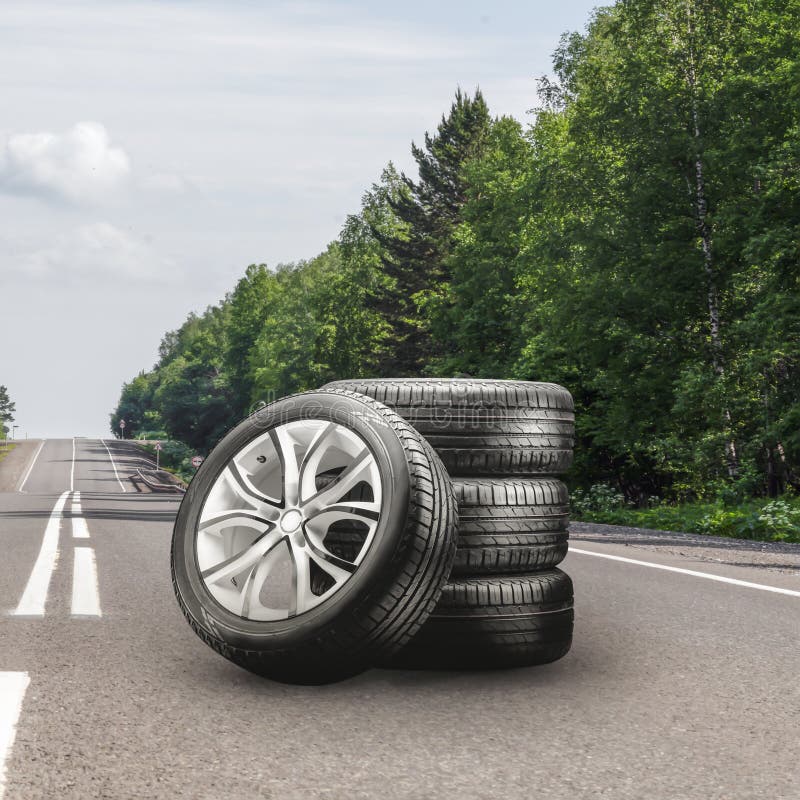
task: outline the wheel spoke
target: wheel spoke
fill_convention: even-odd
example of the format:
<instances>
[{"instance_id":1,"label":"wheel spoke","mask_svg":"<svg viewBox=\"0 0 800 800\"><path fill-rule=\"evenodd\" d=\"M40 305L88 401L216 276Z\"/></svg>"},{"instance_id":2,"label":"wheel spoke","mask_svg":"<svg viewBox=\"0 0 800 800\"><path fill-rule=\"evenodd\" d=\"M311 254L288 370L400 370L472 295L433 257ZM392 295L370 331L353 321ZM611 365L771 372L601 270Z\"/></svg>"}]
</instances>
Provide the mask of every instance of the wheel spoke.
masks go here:
<instances>
[{"instance_id":1,"label":"wheel spoke","mask_svg":"<svg viewBox=\"0 0 800 800\"><path fill-rule=\"evenodd\" d=\"M308 546L308 555L320 568L334 579L337 584L341 583L347 580L357 568L356 564L336 556L324 547L313 542L307 538Z\"/></svg>"},{"instance_id":2,"label":"wheel spoke","mask_svg":"<svg viewBox=\"0 0 800 800\"><path fill-rule=\"evenodd\" d=\"M299 499L299 468L296 450L296 442L287 429L282 426L271 430L269 434L279 458L282 472L282 488L283 494L282 501L284 506L293 506L297 504Z\"/></svg>"},{"instance_id":3,"label":"wheel spoke","mask_svg":"<svg viewBox=\"0 0 800 800\"><path fill-rule=\"evenodd\" d=\"M258 600L261 590L270 573L277 555L281 552L280 548L274 546L265 553L257 564L250 573L242 593L242 604L241 615L244 617L249 617L252 609L257 605L261 605Z\"/></svg>"},{"instance_id":4,"label":"wheel spoke","mask_svg":"<svg viewBox=\"0 0 800 800\"><path fill-rule=\"evenodd\" d=\"M369 525L377 521L380 513L380 508L378 503L370 501L344 501L346 502L326 506L314 512L308 516L306 522L310 523L325 517L325 522L329 525L337 521L346 520L356 520Z\"/></svg>"},{"instance_id":5,"label":"wheel spoke","mask_svg":"<svg viewBox=\"0 0 800 800\"><path fill-rule=\"evenodd\" d=\"M332 435L336 429L336 423L329 423L324 427L320 429L308 447L302 459L299 470L300 502L305 497L312 496L316 490L315 481L317 469L322 458L334 440Z\"/></svg>"},{"instance_id":6,"label":"wheel spoke","mask_svg":"<svg viewBox=\"0 0 800 800\"><path fill-rule=\"evenodd\" d=\"M228 480L228 484L243 502L260 508L264 504L279 508L279 504L275 499L266 497L253 485L240 468L235 459L231 461L223 472L223 474Z\"/></svg>"},{"instance_id":7,"label":"wheel spoke","mask_svg":"<svg viewBox=\"0 0 800 800\"><path fill-rule=\"evenodd\" d=\"M202 572L202 576L208 583L215 583L232 578L249 568L251 568L283 539L284 534L271 525L269 530L260 535L257 539L241 552L232 557L225 560Z\"/></svg>"},{"instance_id":8,"label":"wheel spoke","mask_svg":"<svg viewBox=\"0 0 800 800\"><path fill-rule=\"evenodd\" d=\"M289 617L295 616L313 607L316 599L311 591L310 574L310 563L307 549L291 546L290 551L293 566L292 577L292 585L289 604Z\"/></svg>"},{"instance_id":9,"label":"wheel spoke","mask_svg":"<svg viewBox=\"0 0 800 800\"><path fill-rule=\"evenodd\" d=\"M340 473L333 482L312 496L303 506L304 513L308 516L312 516L322 508L334 504L355 486L362 481L374 465L374 459L369 450L365 447L347 468Z\"/></svg>"},{"instance_id":10,"label":"wheel spoke","mask_svg":"<svg viewBox=\"0 0 800 800\"><path fill-rule=\"evenodd\" d=\"M258 515L252 509L233 509L228 511L220 512L201 520L198 527L199 531L219 534L224 530L231 527L246 527L264 533L273 526L274 521Z\"/></svg>"}]
</instances>

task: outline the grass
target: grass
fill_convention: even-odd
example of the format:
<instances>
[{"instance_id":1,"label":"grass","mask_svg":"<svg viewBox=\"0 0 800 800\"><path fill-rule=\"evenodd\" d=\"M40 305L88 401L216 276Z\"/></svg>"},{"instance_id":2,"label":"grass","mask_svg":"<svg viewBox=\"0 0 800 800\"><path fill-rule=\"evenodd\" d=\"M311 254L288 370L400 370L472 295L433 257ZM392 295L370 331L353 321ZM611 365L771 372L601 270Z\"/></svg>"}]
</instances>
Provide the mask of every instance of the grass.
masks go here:
<instances>
[{"instance_id":1,"label":"grass","mask_svg":"<svg viewBox=\"0 0 800 800\"><path fill-rule=\"evenodd\" d=\"M5 446L0 446L0 462L17 446L16 443L10 443L6 442Z\"/></svg>"},{"instance_id":2,"label":"grass","mask_svg":"<svg viewBox=\"0 0 800 800\"><path fill-rule=\"evenodd\" d=\"M627 507L619 503L615 508L608 503L603 507L589 508L584 495L573 508L572 517L577 520L652 529L703 534L766 541L800 542L800 498L788 495L775 499L756 499L734 505L727 505L720 502L673 505L664 503L643 509Z\"/></svg>"}]
</instances>

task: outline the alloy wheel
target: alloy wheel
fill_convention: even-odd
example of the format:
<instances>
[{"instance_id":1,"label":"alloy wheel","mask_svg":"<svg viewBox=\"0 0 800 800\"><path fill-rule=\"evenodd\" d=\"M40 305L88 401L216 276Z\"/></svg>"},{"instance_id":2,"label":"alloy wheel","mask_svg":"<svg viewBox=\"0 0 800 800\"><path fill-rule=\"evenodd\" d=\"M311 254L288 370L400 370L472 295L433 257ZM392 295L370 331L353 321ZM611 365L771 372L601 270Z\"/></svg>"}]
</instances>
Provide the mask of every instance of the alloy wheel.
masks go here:
<instances>
[{"instance_id":1,"label":"alloy wheel","mask_svg":"<svg viewBox=\"0 0 800 800\"><path fill-rule=\"evenodd\" d=\"M198 568L207 591L226 610L248 620L269 621L293 618L319 606L343 588L358 569L371 547L380 518L383 495L381 473L368 444L354 431L335 422L321 419L305 419L277 425L253 440L232 457L211 486L204 503L196 529L195 550ZM348 538L348 548L339 545L343 532Z\"/></svg>"}]
</instances>

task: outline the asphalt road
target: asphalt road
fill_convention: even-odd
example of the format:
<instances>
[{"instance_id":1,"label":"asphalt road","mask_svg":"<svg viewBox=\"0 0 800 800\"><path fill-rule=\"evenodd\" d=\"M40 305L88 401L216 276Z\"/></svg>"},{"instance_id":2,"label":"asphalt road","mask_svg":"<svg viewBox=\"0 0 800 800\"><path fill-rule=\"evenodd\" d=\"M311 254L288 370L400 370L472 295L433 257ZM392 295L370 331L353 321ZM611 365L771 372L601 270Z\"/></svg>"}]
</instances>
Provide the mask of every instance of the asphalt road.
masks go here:
<instances>
[{"instance_id":1,"label":"asphalt road","mask_svg":"<svg viewBox=\"0 0 800 800\"><path fill-rule=\"evenodd\" d=\"M481 673L375 671L328 687L290 687L254 677L217 656L191 632L174 602L169 575L169 539L179 497L137 493L128 479L134 460L121 442L78 439L45 441L21 491L0 493L0 607L9 613L0 618L0 774L5 759L5 798L316 798L606 798L623 799L800 798L800 571L716 563L684 553L583 534L564 565L575 581L577 619L573 651L560 662L539 668ZM758 585L715 581L707 575Z\"/></svg>"}]
</instances>

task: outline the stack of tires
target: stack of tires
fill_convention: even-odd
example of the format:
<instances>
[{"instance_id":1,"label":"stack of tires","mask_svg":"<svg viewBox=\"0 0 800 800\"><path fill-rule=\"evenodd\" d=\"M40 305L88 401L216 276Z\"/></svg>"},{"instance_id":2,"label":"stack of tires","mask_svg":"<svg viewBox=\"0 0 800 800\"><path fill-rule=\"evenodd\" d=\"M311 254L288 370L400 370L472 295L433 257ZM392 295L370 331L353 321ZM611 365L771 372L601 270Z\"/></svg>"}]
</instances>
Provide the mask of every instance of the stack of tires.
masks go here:
<instances>
[{"instance_id":1,"label":"stack of tires","mask_svg":"<svg viewBox=\"0 0 800 800\"><path fill-rule=\"evenodd\" d=\"M409 644L385 662L390 666L410 668L493 668L541 664L560 659L571 647L573 624L573 586L568 574L556 568L566 555L568 544L568 496L566 487L557 477L571 466L575 416L572 397L564 387L548 383L462 379L373 379L335 382L323 388L347 389L375 398L412 424L435 450L449 473L458 507L458 538L453 568L435 610Z\"/></svg>"},{"instance_id":2,"label":"stack of tires","mask_svg":"<svg viewBox=\"0 0 800 800\"><path fill-rule=\"evenodd\" d=\"M464 379L376 379L338 382L266 405L229 432L202 464L185 495L175 523L171 552L172 583L181 609L198 636L220 654L252 672L291 683L324 683L348 677L372 666L461 669L524 666L555 661L571 648L574 595L570 578L556 567L567 553L568 504L566 488L556 477L571 465L574 418L570 393L555 384Z\"/></svg>"}]
</instances>

